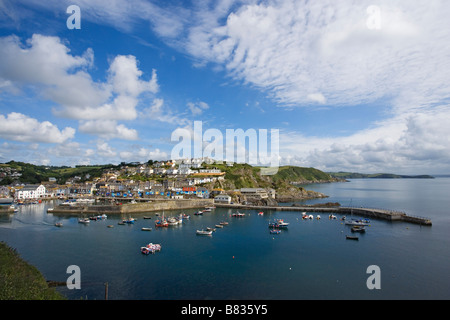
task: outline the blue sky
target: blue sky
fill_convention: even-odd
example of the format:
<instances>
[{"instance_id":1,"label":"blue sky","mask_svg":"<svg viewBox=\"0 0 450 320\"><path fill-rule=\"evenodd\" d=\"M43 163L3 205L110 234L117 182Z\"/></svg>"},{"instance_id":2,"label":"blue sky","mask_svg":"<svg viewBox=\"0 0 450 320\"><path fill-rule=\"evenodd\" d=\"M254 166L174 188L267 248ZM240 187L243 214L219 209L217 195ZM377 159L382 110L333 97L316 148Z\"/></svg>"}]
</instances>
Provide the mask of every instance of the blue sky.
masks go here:
<instances>
[{"instance_id":1,"label":"blue sky","mask_svg":"<svg viewBox=\"0 0 450 320\"><path fill-rule=\"evenodd\" d=\"M368 1L234 0L162 1L158 0L108 1L18 1L2 0L0 6L0 162L16 160L40 164L64 165L110 163L169 159L175 143L171 141L171 134L178 129L192 130L194 121L202 121L204 130L211 128L225 133L226 129L278 129L280 134L279 147L279 163L320 168L327 171L389 172L415 174L448 173L450 168L450 87L450 22L445 13L450 11L449 1ZM81 10L81 29L68 29L66 8L74 4Z\"/></svg>"}]
</instances>

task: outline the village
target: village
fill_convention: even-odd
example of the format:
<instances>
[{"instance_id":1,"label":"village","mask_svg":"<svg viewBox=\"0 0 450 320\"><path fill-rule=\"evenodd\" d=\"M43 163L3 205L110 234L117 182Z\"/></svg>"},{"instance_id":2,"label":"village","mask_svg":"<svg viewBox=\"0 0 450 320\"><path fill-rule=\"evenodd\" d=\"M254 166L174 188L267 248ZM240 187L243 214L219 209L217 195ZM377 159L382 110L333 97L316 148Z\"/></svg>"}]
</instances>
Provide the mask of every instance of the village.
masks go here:
<instances>
[{"instance_id":1,"label":"village","mask_svg":"<svg viewBox=\"0 0 450 320\"><path fill-rule=\"evenodd\" d=\"M19 204L38 202L44 200L59 199L63 200L70 199L78 200L93 199L111 202L143 201L169 199L177 200L184 199L214 199L214 203L222 203L229 204L234 202L245 203L255 201L268 200L275 201L275 190L270 188L245 188L226 190L221 187L226 173L219 169L214 167L215 161L209 158L194 158L190 159L167 161L157 161L152 163L136 164L132 166L125 165L115 169L106 169L100 177L92 178L88 175L84 176L74 176L70 178L63 184L58 184L56 178L49 177L48 181L43 181L39 184L14 184L7 186L0 186L0 198L6 199L8 198ZM16 170L8 170L11 175L20 176L20 172ZM233 163L227 163L226 166L233 166ZM3 172L9 172L4 168Z\"/></svg>"}]
</instances>

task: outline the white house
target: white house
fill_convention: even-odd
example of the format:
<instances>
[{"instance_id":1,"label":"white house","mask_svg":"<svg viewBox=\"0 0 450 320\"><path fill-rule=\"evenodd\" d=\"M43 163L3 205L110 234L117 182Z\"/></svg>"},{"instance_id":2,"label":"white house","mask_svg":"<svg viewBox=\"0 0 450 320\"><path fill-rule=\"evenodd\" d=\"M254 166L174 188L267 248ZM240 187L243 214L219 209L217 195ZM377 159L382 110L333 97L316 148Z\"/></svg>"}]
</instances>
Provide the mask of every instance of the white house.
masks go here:
<instances>
[{"instance_id":1,"label":"white house","mask_svg":"<svg viewBox=\"0 0 450 320\"><path fill-rule=\"evenodd\" d=\"M230 204L231 202L231 196L224 194L219 194L221 195L217 195L214 199L214 202L217 203L225 203Z\"/></svg>"},{"instance_id":2,"label":"white house","mask_svg":"<svg viewBox=\"0 0 450 320\"><path fill-rule=\"evenodd\" d=\"M20 200L25 199L35 199L42 198L46 195L46 190L45 186L41 184L42 185L29 185L25 186L21 189L16 190L16 198Z\"/></svg>"}]
</instances>

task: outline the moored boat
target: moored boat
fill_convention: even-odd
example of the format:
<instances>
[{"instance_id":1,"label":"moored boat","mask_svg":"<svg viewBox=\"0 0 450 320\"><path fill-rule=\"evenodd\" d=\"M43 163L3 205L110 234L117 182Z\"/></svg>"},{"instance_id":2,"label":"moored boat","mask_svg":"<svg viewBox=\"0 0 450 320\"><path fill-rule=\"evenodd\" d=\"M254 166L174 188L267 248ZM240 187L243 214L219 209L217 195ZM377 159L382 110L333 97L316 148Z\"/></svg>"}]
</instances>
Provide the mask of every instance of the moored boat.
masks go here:
<instances>
[{"instance_id":1,"label":"moored boat","mask_svg":"<svg viewBox=\"0 0 450 320\"><path fill-rule=\"evenodd\" d=\"M198 235L212 235L212 232L214 231L208 230L197 230L196 233Z\"/></svg>"},{"instance_id":2,"label":"moored boat","mask_svg":"<svg viewBox=\"0 0 450 320\"><path fill-rule=\"evenodd\" d=\"M347 220L345 221L345 225L356 226L368 226L369 224L363 220L355 220L351 219L353 220Z\"/></svg>"},{"instance_id":3,"label":"moored boat","mask_svg":"<svg viewBox=\"0 0 450 320\"><path fill-rule=\"evenodd\" d=\"M351 240L359 240L359 238L355 236L352 236L346 235L346 239Z\"/></svg>"},{"instance_id":4,"label":"moored boat","mask_svg":"<svg viewBox=\"0 0 450 320\"><path fill-rule=\"evenodd\" d=\"M281 230L280 229L276 229L274 228L269 231L271 234L280 234L281 232Z\"/></svg>"},{"instance_id":5,"label":"moored boat","mask_svg":"<svg viewBox=\"0 0 450 320\"><path fill-rule=\"evenodd\" d=\"M158 251L161 251L161 246L162 245L158 244L149 243L149 244L145 246L140 248L141 252L142 253L147 255L151 253L153 254Z\"/></svg>"},{"instance_id":6,"label":"moored boat","mask_svg":"<svg viewBox=\"0 0 450 320\"><path fill-rule=\"evenodd\" d=\"M146 227L142 227L141 230L144 231L152 231L152 228Z\"/></svg>"},{"instance_id":7,"label":"moored boat","mask_svg":"<svg viewBox=\"0 0 450 320\"><path fill-rule=\"evenodd\" d=\"M284 220L282 219L278 219L273 222L270 222L269 224L269 228L287 228L289 224L288 222L284 222Z\"/></svg>"},{"instance_id":8,"label":"moored boat","mask_svg":"<svg viewBox=\"0 0 450 320\"><path fill-rule=\"evenodd\" d=\"M155 227L168 227L169 225L167 221L168 220L157 220L155 223Z\"/></svg>"},{"instance_id":9,"label":"moored boat","mask_svg":"<svg viewBox=\"0 0 450 320\"><path fill-rule=\"evenodd\" d=\"M57 227L62 227L63 226L62 222L56 222L55 225Z\"/></svg>"},{"instance_id":10,"label":"moored boat","mask_svg":"<svg viewBox=\"0 0 450 320\"><path fill-rule=\"evenodd\" d=\"M245 217L245 214L244 213L236 212L237 213L233 213L232 216L233 217Z\"/></svg>"},{"instance_id":11,"label":"moored boat","mask_svg":"<svg viewBox=\"0 0 450 320\"><path fill-rule=\"evenodd\" d=\"M353 227L352 225L351 231L353 232L357 232L364 233L365 231L365 226L354 225Z\"/></svg>"},{"instance_id":12,"label":"moored boat","mask_svg":"<svg viewBox=\"0 0 450 320\"><path fill-rule=\"evenodd\" d=\"M77 222L84 224L89 224L90 222L89 218L81 218L77 220L79 221Z\"/></svg>"}]
</instances>

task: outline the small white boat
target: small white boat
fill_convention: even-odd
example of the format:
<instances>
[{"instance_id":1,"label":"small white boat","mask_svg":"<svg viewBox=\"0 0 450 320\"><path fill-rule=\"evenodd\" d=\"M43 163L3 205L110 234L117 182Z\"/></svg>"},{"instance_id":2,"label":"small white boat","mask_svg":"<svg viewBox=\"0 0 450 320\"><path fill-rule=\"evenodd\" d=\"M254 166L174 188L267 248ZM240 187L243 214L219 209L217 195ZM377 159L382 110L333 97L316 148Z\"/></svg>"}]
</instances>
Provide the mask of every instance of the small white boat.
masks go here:
<instances>
[{"instance_id":1,"label":"small white boat","mask_svg":"<svg viewBox=\"0 0 450 320\"><path fill-rule=\"evenodd\" d=\"M90 223L90 219L89 218L86 218L82 219L78 219L78 221L79 223L88 224Z\"/></svg>"},{"instance_id":2,"label":"small white boat","mask_svg":"<svg viewBox=\"0 0 450 320\"><path fill-rule=\"evenodd\" d=\"M196 233L198 235L212 235L212 232L214 231L210 230L197 230Z\"/></svg>"},{"instance_id":3,"label":"small white boat","mask_svg":"<svg viewBox=\"0 0 450 320\"><path fill-rule=\"evenodd\" d=\"M144 231L152 231L152 228L144 227L142 227L141 230Z\"/></svg>"},{"instance_id":4,"label":"small white boat","mask_svg":"<svg viewBox=\"0 0 450 320\"><path fill-rule=\"evenodd\" d=\"M359 220L346 220L345 223L346 225L355 226L368 226L369 224L363 221Z\"/></svg>"}]
</instances>

